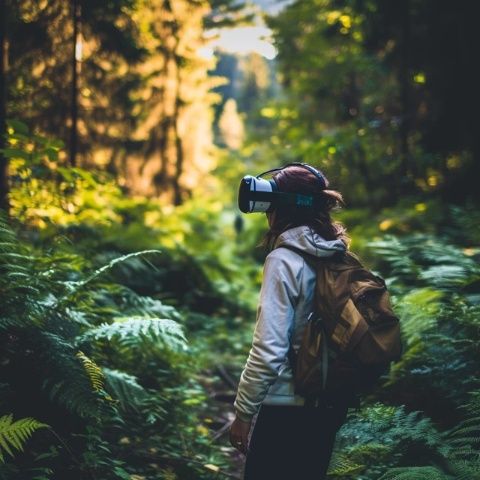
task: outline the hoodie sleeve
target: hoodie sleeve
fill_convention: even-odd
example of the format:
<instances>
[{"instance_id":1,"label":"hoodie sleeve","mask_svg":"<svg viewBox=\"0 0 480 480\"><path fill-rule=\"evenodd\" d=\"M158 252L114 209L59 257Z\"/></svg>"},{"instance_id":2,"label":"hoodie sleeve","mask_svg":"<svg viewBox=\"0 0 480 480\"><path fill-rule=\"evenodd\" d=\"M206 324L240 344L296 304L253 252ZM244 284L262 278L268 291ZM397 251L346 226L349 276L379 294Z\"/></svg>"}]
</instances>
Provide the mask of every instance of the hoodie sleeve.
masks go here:
<instances>
[{"instance_id":1,"label":"hoodie sleeve","mask_svg":"<svg viewBox=\"0 0 480 480\"><path fill-rule=\"evenodd\" d=\"M248 358L241 376L234 405L238 417L246 422L256 414L270 387L277 378L281 367L284 363L288 353L290 342L290 335L294 325L294 309L299 296L301 270L298 262L288 262L288 255L282 254L280 248L270 253L267 257L264 265L263 278L252 345Z\"/></svg>"}]
</instances>

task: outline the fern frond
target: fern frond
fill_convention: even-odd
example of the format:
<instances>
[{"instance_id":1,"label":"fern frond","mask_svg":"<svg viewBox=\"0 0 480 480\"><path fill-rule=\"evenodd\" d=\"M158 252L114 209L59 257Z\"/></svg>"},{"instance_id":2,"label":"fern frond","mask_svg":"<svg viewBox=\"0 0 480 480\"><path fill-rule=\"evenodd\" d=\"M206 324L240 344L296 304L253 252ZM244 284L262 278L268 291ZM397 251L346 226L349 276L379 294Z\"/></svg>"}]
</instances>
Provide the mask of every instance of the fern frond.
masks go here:
<instances>
[{"instance_id":1,"label":"fern frond","mask_svg":"<svg viewBox=\"0 0 480 480\"><path fill-rule=\"evenodd\" d=\"M4 454L7 453L13 457L14 455L14 450L23 451L25 442L27 441L36 430L43 428L49 428L49 426L34 419L29 417L13 421L13 416L11 414L0 417L0 463L4 463L5 459Z\"/></svg>"},{"instance_id":2,"label":"fern frond","mask_svg":"<svg viewBox=\"0 0 480 480\"><path fill-rule=\"evenodd\" d=\"M67 294L60 298L58 304L53 307L58 308L74 296L86 286L103 274L113 269L117 265L131 259L151 254L155 254L162 253L158 250L145 250L143 251L135 252L116 258L105 265L96 270L86 278L80 281L72 282L70 291Z\"/></svg>"},{"instance_id":3,"label":"fern frond","mask_svg":"<svg viewBox=\"0 0 480 480\"><path fill-rule=\"evenodd\" d=\"M443 468L431 466L399 467L388 470L379 480L457 480L480 480L480 450L478 446L480 439L480 418L478 410L480 406L478 392L472 392L472 401L464 407L470 407L470 413L465 420L456 427L442 435L443 440L439 445L438 452L441 456Z\"/></svg>"},{"instance_id":4,"label":"fern frond","mask_svg":"<svg viewBox=\"0 0 480 480\"><path fill-rule=\"evenodd\" d=\"M456 289L464 285L467 285L480 279L480 269L473 263L471 259L469 259L469 265L453 265L449 264L435 265L425 269L420 274L420 278L426 281L437 288L450 289Z\"/></svg>"},{"instance_id":5,"label":"fern frond","mask_svg":"<svg viewBox=\"0 0 480 480\"><path fill-rule=\"evenodd\" d=\"M157 299L146 296L141 296L129 288L122 285L113 284L99 290L92 292L96 303L100 305L103 309L110 308L112 312L116 312L121 311L124 317L132 316L149 317L166 318L180 321L182 317L175 307L168 305Z\"/></svg>"},{"instance_id":6,"label":"fern frond","mask_svg":"<svg viewBox=\"0 0 480 480\"><path fill-rule=\"evenodd\" d=\"M454 473L454 480L480 480L480 461L468 461L462 460L458 461L449 459L448 465L450 470Z\"/></svg>"},{"instance_id":7,"label":"fern frond","mask_svg":"<svg viewBox=\"0 0 480 480\"><path fill-rule=\"evenodd\" d=\"M332 477L339 476L347 476L355 474L360 472L365 469L365 465L359 464L351 460L347 455L339 453L334 453L330 461L327 474Z\"/></svg>"},{"instance_id":8,"label":"fern frond","mask_svg":"<svg viewBox=\"0 0 480 480\"><path fill-rule=\"evenodd\" d=\"M33 311L36 300L40 292L36 283L33 266L33 258L25 247L17 238L13 231L1 215L0 218L0 290L2 294L2 312L0 316L0 330L16 326L23 326L27 324L38 323L37 318Z\"/></svg>"},{"instance_id":9,"label":"fern frond","mask_svg":"<svg viewBox=\"0 0 480 480\"><path fill-rule=\"evenodd\" d=\"M382 240L368 242L367 245L373 248L377 254L379 254L391 265L393 274L403 278L416 278L420 271L419 267L411 257L411 248L405 243L401 241L396 237L392 235L385 235Z\"/></svg>"},{"instance_id":10,"label":"fern frond","mask_svg":"<svg viewBox=\"0 0 480 480\"><path fill-rule=\"evenodd\" d=\"M445 455L450 459L456 461L465 461L468 465L475 461L477 465L480 463L480 391L469 392L471 400L465 405L462 408L467 410L466 418L445 434Z\"/></svg>"},{"instance_id":11,"label":"fern frond","mask_svg":"<svg viewBox=\"0 0 480 480\"><path fill-rule=\"evenodd\" d=\"M102 412L102 408L106 408L103 396L99 394L96 390L92 390L92 383L83 365L76 356L77 351L70 343L61 337L49 332L38 332L35 336L35 347L39 354L37 363L45 374L45 379L42 386L52 401L56 402L62 405L69 411L83 417L96 417Z\"/></svg>"},{"instance_id":12,"label":"fern frond","mask_svg":"<svg viewBox=\"0 0 480 480\"><path fill-rule=\"evenodd\" d=\"M79 351L76 355L79 360L81 361L90 380L93 388L97 392L102 392L104 389L104 381L105 379L101 369L96 363L86 356L83 352Z\"/></svg>"},{"instance_id":13,"label":"fern frond","mask_svg":"<svg viewBox=\"0 0 480 480\"><path fill-rule=\"evenodd\" d=\"M338 436L344 439L345 444L354 444L356 449L362 445L366 447L378 444L380 438L384 448L386 446L400 452L410 443L415 443L426 446L430 450L437 450L443 442L443 438L430 419L425 417L419 411L407 412L404 406L395 407L378 403L362 409L361 411L352 415L349 420L342 428ZM386 453L377 446L377 455Z\"/></svg>"},{"instance_id":14,"label":"fern frond","mask_svg":"<svg viewBox=\"0 0 480 480\"><path fill-rule=\"evenodd\" d=\"M166 319L135 317L126 318L118 317L113 323L101 325L88 331L78 339L79 345L86 341L97 340L117 340L123 345L130 347L134 347L139 344L138 340L150 342L159 343L174 351L182 351L186 349L186 340L182 328L178 322L170 319Z\"/></svg>"},{"instance_id":15,"label":"fern frond","mask_svg":"<svg viewBox=\"0 0 480 480\"><path fill-rule=\"evenodd\" d=\"M437 324L437 317L441 309L441 305L440 301L443 295L438 290L434 290L430 288L424 288L422 289L415 289L403 296L400 301L395 304L395 309L398 313L401 319L401 329L408 343L410 344L420 337L423 332L434 329Z\"/></svg>"},{"instance_id":16,"label":"fern frond","mask_svg":"<svg viewBox=\"0 0 480 480\"><path fill-rule=\"evenodd\" d=\"M131 409L138 410L141 403L143 401L148 397L148 393L138 382L137 378L134 376L121 371L104 368L103 370L106 382L106 388L113 398L117 400L123 410L127 410Z\"/></svg>"},{"instance_id":17,"label":"fern frond","mask_svg":"<svg viewBox=\"0 0 480 480\"><path fill-rule=\"evenodd\" d=\"M421 466L419 467L406 467L392 468L379 478L379 480L453 480L453 478L435 467L431 466Z\"/></svg>"},{"instance_id":18,"label":"fern frond","mask_svg":"<svg viewBox=\"0 0 480 480\"><path fill-rule=\"evenodd\" d=\"M461 249L448 243L440 238L425 234L417 234L401 238L390 235L386 235L382 240L368 243L378 253L390 264L393 274L399 276L402 281L407 284L411 280L423 280L428 284L444 290L458 289L459 286L467 285L480 279L480 268L477 262Z\"/></svg>"}]
</instances>

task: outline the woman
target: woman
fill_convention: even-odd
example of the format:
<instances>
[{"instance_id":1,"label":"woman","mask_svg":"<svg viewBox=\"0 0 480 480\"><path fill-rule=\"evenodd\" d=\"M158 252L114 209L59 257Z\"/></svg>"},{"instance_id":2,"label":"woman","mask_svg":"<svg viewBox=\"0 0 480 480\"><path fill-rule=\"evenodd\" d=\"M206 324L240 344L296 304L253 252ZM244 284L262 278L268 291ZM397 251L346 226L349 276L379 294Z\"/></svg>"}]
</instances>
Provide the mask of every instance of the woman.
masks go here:
<instances>
[{"instance_id":1,"label":"woman","mask_svg":"<svg viewBox=\"0 0 480 480\"><path fill-rule=\"evenodd\" d=\"M342 195L337 191L328 189L329 183L323 173L306 164L291 164L273 174L273 187L279 191L300 194L316 199L314 206L309 208L291 202L278 205L267 213L269 229L264 242L270 252L266 258L252 347L241 377L234 405L236 416L230 431L230 442L246 455L244 478L250 480L313 479L317 480L325 478L337 430L345 420L348 408L345 404L306 406L303 398L295 394L288 354L291 344L294 350L298 349L307 318L313 310L314 292L316 277L314 268L297 250L316 257L327 257L348 248L349 240L344 227L330 218L330 211L343 203ZM249 444L248 440L253 417L258 414Z\"/></svg>"}]
</instances>

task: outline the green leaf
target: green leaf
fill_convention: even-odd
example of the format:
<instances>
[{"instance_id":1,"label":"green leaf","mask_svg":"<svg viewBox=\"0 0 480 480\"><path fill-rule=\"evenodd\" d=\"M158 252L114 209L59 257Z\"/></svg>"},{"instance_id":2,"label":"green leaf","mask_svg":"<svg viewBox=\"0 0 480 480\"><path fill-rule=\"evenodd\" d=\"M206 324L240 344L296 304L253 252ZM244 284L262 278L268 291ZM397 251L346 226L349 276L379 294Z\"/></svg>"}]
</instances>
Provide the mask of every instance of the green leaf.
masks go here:
<instances>
[{"instance_id":1,"label":"green leaf","mask_svg":"<svg viewBox=\"0 0 480 480\"><path fill-rule=\"evenodd\" d=\"M28 161L30 158L30 154L20 149L16 148L4 148L3 151L4 156L8 158L20 158Z\"/></svg>"},{"instance_id":2,"label":"green leaf","mask_svg":"<svg viewBox=\"0 0 480 480\"><path fill-rule=\"evenodd\" d=\"M123 345L132 347L141 345L140 341L144 341L156 343L159 342L174 351L186 350L186 340L182 328L176 321L169 319L150 318L140 317L130 317L128 318L117 318L116 321L110 324L104 324L87 332L78 339L78 343L94 340L117 340Z\"/></svg>"},{"instance_id":3,"label":"green leaf","mask_svg":"<svg viewBox=\"0 0 480 480\"><path fill-rule=\"evenodd\" d=\"M18 420L14 422L11 414L0 417L0 463L5 463L4 453L7 452L10 456L14 457L14 450L23 451L25 442L27 441L36 430L43 428L49 428L49 426L34 419L29 417Z\"/></svg>"},{"instance_id":4,"label":"green leaf","mask_svg":"<svg viewBox=\"0 0 480 480\"><path fill-rule=\"evenodd\" d=\"M28 126L24 123L18 120L12 119L10 119L6 121L8 127L13 129L16 133L19 133L25 135L29 135L29 131Z\"/></svg>"}]
</instances>

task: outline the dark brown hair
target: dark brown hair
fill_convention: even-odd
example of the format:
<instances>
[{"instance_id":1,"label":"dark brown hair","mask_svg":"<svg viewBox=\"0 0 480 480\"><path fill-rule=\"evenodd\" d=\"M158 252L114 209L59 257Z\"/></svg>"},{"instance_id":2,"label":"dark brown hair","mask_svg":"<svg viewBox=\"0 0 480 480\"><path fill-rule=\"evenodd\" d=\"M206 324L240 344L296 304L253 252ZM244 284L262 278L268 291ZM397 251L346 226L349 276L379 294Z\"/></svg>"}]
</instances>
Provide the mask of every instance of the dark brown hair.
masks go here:
<instances>
[{"instance_id":1,"label":"dark brown hair","mask_svg":"<svg viewBox=\"0 0 480 480\"><path fill-rule=\"evenodd\" d=\"M262 243L268 250L272 249L278 236L288 229L304 225L311 227L314 231L327 240L341 239L348 248L350 239L346 232L346 228L342 223L332 220L330 213L333 209L338 209L345 204L342 194L335 190L328 189L329 181L325 176L326 189L322 189L319 180L314 173L305 168L298 166L290 166L272 175L280 191L292 193L300 193L306 195L320 195L320 206L314 209L294 206L279 206L275 208L273 222Z\"/></svg>"}]
</instances>

